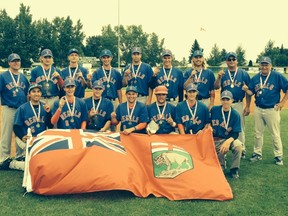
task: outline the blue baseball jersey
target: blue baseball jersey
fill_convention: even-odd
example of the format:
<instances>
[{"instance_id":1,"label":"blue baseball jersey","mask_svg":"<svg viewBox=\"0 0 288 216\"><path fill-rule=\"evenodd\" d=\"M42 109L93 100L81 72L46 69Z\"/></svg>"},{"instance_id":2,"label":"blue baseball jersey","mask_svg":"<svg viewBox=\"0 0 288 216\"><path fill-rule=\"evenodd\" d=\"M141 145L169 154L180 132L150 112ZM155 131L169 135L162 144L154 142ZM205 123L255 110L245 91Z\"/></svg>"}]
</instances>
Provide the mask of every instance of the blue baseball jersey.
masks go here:
<instances>
[{"instance_id":1,"label":"blue baseball jersey","mask_svg":"<svg viewBox=\"0 0 288 216\"><path fill-rule=\"evenodd\" d=\"M154 120L159 126L159 128L156 134L168 134L172 132L175 132L175 128L172 127L167 121L167 119L171 117L175 122L176 113L176 109L175 106L169 103L166 103L166 107L164 113L164 121L161 117L158 111L157 107L156 102L155 102L148 106L148 114L150 121ZM159 108L161 113L162 113L164 106L160 106ZM160 123L161 121L161 125Z\"/></svg>"},{"instance_id":2,"label":"blue baseball jersey","mask_svg":"<svg viewBox=\"0 0 288 216\"><path fill-rule=\"evenodd\" d=\"M120 130L122 131L126 129L126 128L130 128L136 126L140 123L148 123L149 121L147 107L143 103L136 101L136 105L130 120L127 110L127 102L125 102L119 105L118 106L116 110L116 117L117 121L121 122L121 125ZM140 130L142 131L137 131L135 132L141 133L145 133L145 130ZM132 111L132 109L128 109L130 110L131 113Z\"/></svg>"},{"instance_id":3,"label":"blue baseball jersey","mask_svg":"<svg viewBox=\"0 0 288 216\"><path fill-rule=\"evenodd\" d=\"M245 70L238 68L237 71L236 78L235 76L235 72L230 72L232 80L234 80L234 86L232 89L231 84L231 80L227 69L226 68L225 73L223 76L221 80L221 92L223 92L225 90L227 90L231 92L233 96L234 101L242 101L245 96L245 91L242 90L244 83L248 86L249 86L250 80L251 80L249 75Z\"/></svg>"},{"instance_id":4,"label":"blue baseball jersey","mask_svg":"<svg viewBox=\"0 0 288 216\"><path fill-rule=\"evenodd\" d=\"M178 97L182 92L182 99L183 97L183 84L184 86L183 79L183 74L181 70L177 68L173 67L168 81L167 83L167 79L170 69L165 68L166 76L165 74L163 68L164 67L161 67L157 76L156 77L156 87L160 85L166 85L168 92L167 98L174 98Z\"/></svg>"},{"instance_id":5,"label":"blue baseball jersey","mask_svg":"<svg viewBox=\"0 0 288 216\"><path fill-rule=\"evenodd\" d=\"M83 121L87 121L88 119L88 112L87 107L83 99L82 99L75 97L75 108L73 117L71 117L69 110L66 103L65 104L62 109L59 119L57 123L57 128L62 129L81 129L81 125ZM52 112L52 116L53 116L59 107L59 100L58 100L56 101L55 101ZM69 104L71 110L72 112L73 105L74 104L70 103Z\"/></svg>"},{"instance_id":6,"label":"blue baseball jersey","mask_svg":"<svg viewBox=\"0 0 288 216\"><path fill-rule=\"evenodd\" d=\"M13 75L15 81L17 82L19 75L20 77L19 84L17 87L13 81L13 80L9 71L8 70L0 74L0 88L1 104L4 105L14 108L18 108L20 105L24 104L27 100L26 98L29 86L30 86L29 82L25 76L24 74L19 73L17 76L12 73L12 77Z\"/></svg>"},{"instance_id":7,"label":"blue baseball jersey","mask_svg":"<svg viewBox=\"0 0 288 216\"><path fill-rule=\"evenodd\" d=\"M77 73L82 72L82 74L86 82L87 82L87 77L88 73L87 69L81 66L78 66L78 68L74 68L70 68L71 74L71 76L70 75L69 71L69 67L64 68L61 72L61 76L64 81L67 77L70 77L74 77L74 82L75 80L76 87L74 95L75 96L79 98L84 98L85 94L85 92L86 86L83 86L82 83L81 79L77 76ZM65 95L65 94L66 93L62 94ZM75 70L77 69L77 71Z\"/></svg>"},{"instance_id":8,"label":"blue baseball jersey","mask_svg":"<svg viewBox=\"0 0 288 216\"><path fill-rule=\"evenodd\" d=\"M214 90L214 86L215 78L214 73L209 69L203 69L200 78L199 76L200 74L199 70L196 74L197 75L193 77L192 82L195 84L197 84L198 94L198 99L205 99L210 98L210 92ZM191 68L187 70L186 69L184 76L184 84L190 76L192 72L195 69ZM199 80L198 81L196 77L199 77Z\"/></svg>"},{"instance_id":9,"label":"blue baseball jersey","mask_svg":"<svg viewBox=\"0 0 288 216\"><path fill-rule=\"evenodd\" d=\"M256 106L263 108L273 108L276 104L280 102L280 97L281 89L285 94L288 89L288 82L287 78L280 73L273 70L272 70L270 75L265 85L261 91L260 84L260 75L262 78L262 83L263 85L265 81L267 77L268 76L264 76L260 73L257 74L253 76L250 83L249 88L255 95L255 102Z\"/></svg>"},{"instance_id":10,"label":"blue baseball jersey","mask_svg":"<svg viewBox=\"0 0 288 216\"><path fill-rule=\"evenodd\" d=\"M126 70L129 68L130 68L130 72L131 71L128 76L128 86L136 86L137 88L138 94L142 95L143 96L148 96L149 92L149 87L151 87L151 82L153 74L153 71L150 65L146 63L142 62L139 69L137 77L135 78L133 73L132 71L132 67L134 67L135 74L138 69L139 65L129 65L125 68L123 72L122 77L123 79Z\"/></svg>"},{"instance_id":11,"label":"blue baseball jersey","mask_svg":"<svg viewBox=\"0 0 288 216\"><path fill-rule=\"evenodd\" d=\"M93 121L95 120L95 118L87 121L87 129L92 129L99 130L105 126L106 122L111 120L111 114L114 110L114 108L112 102L108 99L102 97L102 99L100 105L99 104L97 115L96 113L97 118L97 122ZM92 99L93 101L94 100L95 107L95 110L100 100L95 100L92 98L94 97L90 97L84 99L85 102L89 113L93 107Z\"/></svg>"},{"instance_id":12,"label":"blue baseball jersey","mask_svg":"<svg viewBox=\"0 0 288 216\"><path fill-rule=\"evenodd\" d=\"M227 129L226 131L224 120L222 114L222 106L213 106L211 110L211 122L213 130L213 136L225 139L227 139L231 137L233 132L241 132L241 122L239 113L234 109L231 106L231 111L230 118ZM230 112L224 112L224 115L227 122L228 120L228 113Z\"/></svg>"},{"instance_id":13,"label":"blue baseball jersey","mask_svg":"<svg viewBox=\"0 0 288 216\"><path fill-rule=\"evenodd\" d=\"M186 101L181 101L176 107L176 123L184 125L185 130L185 134L190 134L190 130L192 130L192 133L195 134L200 130L202 130L205 126L205 125L210 123L210 116L209 111L207 106L201 102L197 101L198 105L197 104L197 109L194 121L190 112ZM192 108L190 107L192 111L193 114L195 111L196 103Z\"/></svg>"},{"instance_id":14,"label":"blue baseball jersey","mask_svg":"<svg viewBox=\"0 0 288 216\"><path fill-rule=\"evenodd\" d=\"M30 82L40 84L42 87L41 92L42 90L42 97L50 97L59 96L59 93L60 89L57 83L58 83L58 79L55 77L54 76L51 80L52 74L54 73L55 69L60 75L61 77L61 73L59 69L57 69L53 66L51 66L51 71L49 79L48 84L47 84L42 66L38 66L31 71L31 75ZM46 70L45 69L45 73L47 77L49 77L48 76L50 69Z\"/></svg>"},{"instance_id":15,"label":"blue baseball jersey","mask_svg":"<svg viewBox=\"0 0 288 216\"><path fill-rule=\"evenodd\" d=\"M46 111L44 109L44 105L41 101L39 105L37 105L33 106L36 114L38 117L39 107L40 109L40 118L38 122L31 107L30 102L25 102L27 103L22 104L17 110L15 114L14 123L14 125L16 125L20 126L23 134L27 134L27 129L30 128L32 133L32 137L38 136L37 135L47 129L46 121L47 116L48 116Z\"/></svg>"},{"instance_id":16,"label":"blue baseball jersey","mask_svg":"<svg viewBox=\"0 0 288 216\"><path fill-rule=\"evenodd\" d=\"M118 93L116 92L122 88L122 77L120 72L114 68L111 69L111 72L109 84L107 78L109 77L109 74L110 70L107 70L103 71L102 67L99 68L93 72L92 79L92 84L97 80L101 81L105 87L105 88L102 94L102 97L110 99L114 99L118 98Z\"/></svg>"}]
</instances>

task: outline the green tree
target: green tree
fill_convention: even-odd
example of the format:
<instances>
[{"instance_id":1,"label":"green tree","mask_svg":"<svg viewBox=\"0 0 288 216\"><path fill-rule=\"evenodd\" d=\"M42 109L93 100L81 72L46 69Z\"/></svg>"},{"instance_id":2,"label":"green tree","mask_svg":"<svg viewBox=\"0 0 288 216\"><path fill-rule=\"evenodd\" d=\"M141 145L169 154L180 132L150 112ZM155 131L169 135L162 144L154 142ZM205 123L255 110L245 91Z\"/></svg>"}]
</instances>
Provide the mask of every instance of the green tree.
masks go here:
<instances>
[{"instance_id":1,"label":"green tree","mask_svg":"<svg viewBox=\"0 0 288 216\"><path fill-rule=\"evenodd\" d=\"M221 52L221 59L222 61L226 61L226 56L227 52L226 49L222 49Z\"/></svg>"},{"instance_id":2,"label":"green tree","mask_svg":"<svg viewBox=\"0 0 288 216\"><path fill-rule=\"evenodd\" d=\"M190 63L193 56L194 51L198 50L202 50L202 49L199 44L197 40L198 39L195 39L193 44L192 45L190 52L190 54L188 58L188 59Z\"/></svg>"},{"instance_id":3,"label":"green tree","mask_svg":"<svg viewBox=\"0 0 288 216\"><path fill-rule=\"evenodd\" d=\"M252 60L249 60L248 66L251 67L253 67L253 63Z\"/></svg>"},{"instance_id":4,"label":"green tree","mask_svg":"<svg viewBox=\"0 0 288 216\"><path fill-rule=\"evenodd\" d=\"M218 48L217 44L213 44L215 45L213 46L210 54L208 59L207 60L208 65L213 66L220 66L222 61L221 53L219 47Z\"/></svg>"},{"instance_id":5,"label":"green tree","mask_svg":"<svg viewBox=\"0 0 288 216\"><path fill-rule=\"evenodd\" d=\"M240 46L238 46L236 50L237 57L238 63L239 66L243 66L246 65L245 52L245 50Z\"/></svg>"},{"instance_id":6,"label":"green tree","mask_svg":"<svg viewBox=\"0 0 288 216\"><path fill-rule=\"evenodd\" d=\"M158 63L161 62L161 53L163 49L164 40L163 38L160 42L158 35L157 36L154 32L151 34L149 34L148 39L148 45L146 51L145 51L147 54L146 62L152 66L154 66Z\"/></svg>"}]
</instances>

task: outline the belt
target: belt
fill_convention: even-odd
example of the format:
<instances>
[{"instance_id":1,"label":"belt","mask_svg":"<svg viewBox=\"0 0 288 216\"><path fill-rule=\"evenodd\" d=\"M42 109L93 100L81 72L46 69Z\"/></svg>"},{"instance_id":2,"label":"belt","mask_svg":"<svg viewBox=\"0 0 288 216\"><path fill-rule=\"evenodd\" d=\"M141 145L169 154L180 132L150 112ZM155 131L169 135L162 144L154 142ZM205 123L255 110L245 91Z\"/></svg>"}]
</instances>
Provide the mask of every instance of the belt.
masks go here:
<instances>
[{"instance_id":1,"label":"belt","mask_svg":"<svg viewBox=\"0 0 288 216\"><path fill-rule=\"evenodd\" d=\"M138 94L138 97L146 97L147 95Z\"/></svg>"},{"instance_id":2,"label":"belt","mask_svg":"<svg viewBox=\"0 0 288 216\"><path fill-rule=\"evenodd\" d=\"M106 98L109 99L111 101L116 101L117 98Z\"/></svg>"},{"instance_id":3,"label":"belt","mask_svg":"<svg viewBox=\"0 0 288 216\"><path fill-rule=\"evenodd\" d=\"M233 103L239 103L243 101L243 99L241 100L234 100Z\"/></svg>"},{"instance_id":4,"label":"belt","mask_svg":"<svg viewBox=\"0 0 288 216\"><path fill-rule=\"evenodd\" d=\"M176 101L176 98L166 98L166 101Z\"/></svg>"},{"instance_id":5,"label":"belt","mask_svg":"<svg viewBox=\"0 0 288 216\"><path fill-rule=\"evenodd\" d=\"M275 107L273 106L257 106L258 108L265 109L270 109Z\"/></svg>"},{"instance_id":6,"label":"belt","mask_svg":"<svg viewBox=\"0 0 288 216\"><path fill-rule=\"evenodd\" d=\"M8 109L9 108L17 109L19 107L9 106L7 104Z\"/></svg>"},{"instance_id":7,"label":"belt","mask_svg":"<svg viewBox=\"0 0 288 216\"><path fill-rule=\"evenodd\" d=\"M198 100L208 99L210 97L205 98L201 96L198 95Z\"/></svg>"}]
</instances>

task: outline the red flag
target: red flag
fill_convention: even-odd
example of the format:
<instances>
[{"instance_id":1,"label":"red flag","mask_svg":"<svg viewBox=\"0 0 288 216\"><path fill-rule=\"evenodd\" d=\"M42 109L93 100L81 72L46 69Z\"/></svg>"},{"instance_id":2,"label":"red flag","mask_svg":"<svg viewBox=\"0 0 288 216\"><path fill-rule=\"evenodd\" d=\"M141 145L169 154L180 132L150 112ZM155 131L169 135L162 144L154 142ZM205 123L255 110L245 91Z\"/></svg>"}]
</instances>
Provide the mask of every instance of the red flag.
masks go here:
<instances>
[{"instance_id":1,"label":"red flag","mask_svg":"<svg viewBox=\"0 0 288 216\"><path fill-rule=\"evenodd\" d=\"M211 128L197 135L154 135L150 136L141 134L121 135L121 141L118 133L91 133L80 130L48 130L37 137L29 148L29 169L31 177L32 190L36 193L46 195L80 193L110 190L128 190L140 197L146 197L152 194L157 197L166 197L171 200L196 199L228 200L233 198L231 189L220 167L214 147Z\"/></svg>"}]
</instances>

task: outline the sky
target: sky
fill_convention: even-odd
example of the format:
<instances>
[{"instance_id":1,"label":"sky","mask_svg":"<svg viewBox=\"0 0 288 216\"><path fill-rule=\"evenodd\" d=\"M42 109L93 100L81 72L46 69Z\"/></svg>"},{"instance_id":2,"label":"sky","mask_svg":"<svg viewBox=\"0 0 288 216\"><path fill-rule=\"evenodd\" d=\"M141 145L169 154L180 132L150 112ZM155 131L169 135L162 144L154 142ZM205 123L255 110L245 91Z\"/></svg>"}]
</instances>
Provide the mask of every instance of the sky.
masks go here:
<instances>
[{"instance_id":1,"label":"sky","mask_svg":"<svg viewBox=\"0 0 288 216\"><path fill-rule=\"evenodd\" d=\"M236 1L230 0L141 0L82 0L78 1L66 0L51 0L47 1L35 0L0 0L0 10L5 9L9 16L13 18L19 13L19 8L21 3L30 7L30 11L33 21L46 18L51 22L56 16L65 18L69 15L72 20L74 26L79 19L83 25L83 31L87 37L91 36L100 35L102 27L111 24L112 27L117 26L118 22L124 26L133 25L142 25L143 31L149 34L154 32L158 35L160 39L164 38L164 47L171 50L177 60L181 61L183 57L188 58L192 44L196 38L204 52L204 56L208 58L212 48L215 43L221 51L224 48L227 52L234 51L240 45L246 52L246 60L250 60L255 61L257 57L264 49L269 40L275 41L274 45L279 47L283 44L284 48L288 48L288 27L287 29L288 0L282 0L267 1L259 0L240 0Z\"/></svg>"}]
</instances>

